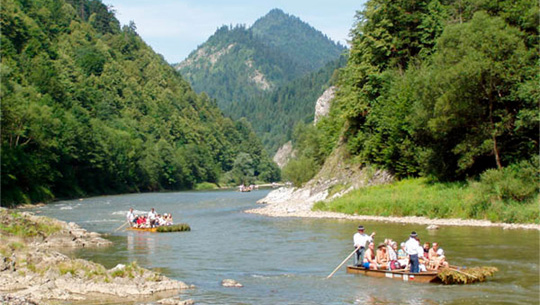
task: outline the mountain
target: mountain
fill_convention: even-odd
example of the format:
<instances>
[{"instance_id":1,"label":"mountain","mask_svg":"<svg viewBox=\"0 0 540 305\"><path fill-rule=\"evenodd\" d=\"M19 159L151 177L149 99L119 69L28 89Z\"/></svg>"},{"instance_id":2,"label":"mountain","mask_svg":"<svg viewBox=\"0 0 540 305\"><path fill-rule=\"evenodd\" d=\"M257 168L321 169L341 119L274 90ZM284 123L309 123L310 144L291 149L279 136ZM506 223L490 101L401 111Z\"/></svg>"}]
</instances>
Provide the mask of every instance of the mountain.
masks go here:
<instances>
[{"instance_id":1,"label":"mountain","mask_svg":"<svg viewBox=\"0 0 540 305\"><path fill-rule=\"evenodd\" d=\"M324 35L296 17L289 15L278 9L274 9L254 23L249 29L242 25L233 26L222 26L204 43L191 53L186 60L174 66L192 85L197 92L205 92L217 100L219 106L223 109L233 101L241 102L254 95L266 91L270 91L292 80L321 68L328 62L337 59L345 49L342 45L336 44Z\"/></svg>"},{"instance_id":2,"label":"mountain","mask_svg":"<svg viewBox=\"0 0 540 305\"><path fill-rule=\"evenodd\" d=\"M61 198L123 192L189 189L202 182L225 183L250 183L255 180L272 181L279 179L279 170L266 154L261 143L246 120L235 121L224 116L214 101L205 94L198 95L183 78L139 37L134 23L122 27L107 6L96 0L36 0L32 1L4 0L0 9L2 34L1 39L1 149L1 172L2 206Z\"/></svg>"},{"instance_id":3,"label":"mountain","mask_svg":"<svg viewBox=\"0 0 540 305\"><path fill-rule=\"evenodd\" d=\"M312 118L314 104L317 98L328 86L335 69L345 64L340 57L346 49L342 46L335 43L323 34L298 18L285 13L277 8L258 20L249 29L242 25L221 27L204 43L189 55L187 59L175 67L192 85L197 92L205 92L217 101L218 105L226 115L236 119L244 117L251 123L258 135L263 137L265 148L274 153L278 146L290 139L290 133L296 121Z\"/></svg>"}]
</instances>

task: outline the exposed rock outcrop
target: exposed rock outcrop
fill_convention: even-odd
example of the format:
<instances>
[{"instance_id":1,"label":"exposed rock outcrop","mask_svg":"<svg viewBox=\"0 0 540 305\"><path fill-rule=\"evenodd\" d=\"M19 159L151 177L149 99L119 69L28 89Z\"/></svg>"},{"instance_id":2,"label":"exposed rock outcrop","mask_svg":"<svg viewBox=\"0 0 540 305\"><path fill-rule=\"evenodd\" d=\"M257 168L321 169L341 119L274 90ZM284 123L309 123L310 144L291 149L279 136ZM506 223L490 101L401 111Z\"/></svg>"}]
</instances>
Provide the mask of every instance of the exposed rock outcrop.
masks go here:
<instances>
[{"instance_id":1,"label":"exposed rock outcrop","mask_svg":"<svg viewBox=\"0 0 540 305\"><path fill-rule=\"evenodd\" d=\"M113 244L96 233L88 232L73 223L68 223L45 217L40 217L27 213L12 213L0 210L0 218L3 225L0 229L0 299L3 304L46 304L55 300L70 301L93 301L106 299L116 302L151 296L157 293L166 293L177 294L178 290L192 288L182 282L171 279L152 271L140 267L135 263L125 265L121 264L108 270L102 265L81 259L73 259L57 251L58 247L66 248L81 247L99 247Z\"/></svg>"},{"instance_id":2,"label":"exposed rock outcrop","mask_svg":"<svg viewBox=\"0 0 540 305\"><path fill-rule=\"evenodd\" d=\"M275 155L274 154L273 160L278 166L279 168L283 168L288 162L290 159L295 157L295 152L293 149L292 143L293 142L289 141L288 142L283 145L283 146L279 148Z\"/></svg>"},{"instance_id":3,"label":"exposed rock outcrop","mask_svg":"<svg viewBox=\"0 0 540 305\"><path fill-rule=\"evenodd\" d=\"M254 213L278 216L291 216L287 214L310 212L314 203L319 201L330 200L341 196L355 189L367 186L388 183L393 181L393 176L386 171L363 168L361 166L347 163L343 156L344 152L344 148L336 150L326 161L322 169L315 177L300 188L280 188L271 192L264 198L257 202L266 204L268 205L260 209L249 210L248 213Z\"/></svg>"},{"instance_id":4,"label":"exposed rock outcrop","mask_svg":"<svg viewBox=\"0 0 540 305\"><path fill-rule=\"evenodd\" d=\"M314 124L318 124L317 123L320 119L328 114L330 110L331 102L334 99L335 95L336 88L335 86L331 86L326 90L324 92L318 99L316 102L315 109Z\"/></svg>"}]
</instances>

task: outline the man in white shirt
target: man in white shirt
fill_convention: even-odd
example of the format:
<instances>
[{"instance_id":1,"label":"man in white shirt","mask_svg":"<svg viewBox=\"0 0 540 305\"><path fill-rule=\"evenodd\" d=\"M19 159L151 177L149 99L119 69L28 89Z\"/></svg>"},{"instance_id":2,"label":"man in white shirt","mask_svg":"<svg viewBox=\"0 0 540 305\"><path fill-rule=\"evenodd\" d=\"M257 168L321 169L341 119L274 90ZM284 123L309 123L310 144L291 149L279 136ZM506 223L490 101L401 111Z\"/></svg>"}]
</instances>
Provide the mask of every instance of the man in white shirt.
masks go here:
<instances>
[{"instance_id":1,"label":"man in white shirt","mask_svg":"<svg viewBox=\"0 0 540 305\"><path fill-rule=\"evenodd\" d=\"M152 227L153 228L156 224L157 217L157 213L156 213L154 208L151 208L151 210L148 214L148 218L150 223L150 227Z\"/></svg>"},{"instance_id":2,"label":"man in white shirt","mask_svg":"<svg viewBox=\"0 0 540 305\"><path fill-rule=\"evenodd\" d=\"M135 216L133 212L133 208L129 208L131 209L127 212L126 217L127 222L131 225L129 226L133 226L133 223Z\"/></svg>"},{"instance_id":3,"label":"man in white shirt","mask_svg":"<svg viewBox=\"0 0 540 305\"><path fill-rule=\"evenodd\" d=\"M406 241L405 246L405 252L409 255L410 267L410 271L413 273L418 273L419 271L419 249L423 249L420 245L417 239L417 234L414 230L413 232L411 232L410 238Z\"/></svg>"},{"instance_id":4,"label":"man in white shirt","mask_svg":"<svg viewBox=\"0 0 540 305\"><path fill-rule=\"evenodd\" d=\"M372 234L368 236L368 235L364 233L365 229L361 224L358 228L358 232L354 234L353 239L355 249L357 249L355 259L355 265L357 266L362 264L364 259L364 255L366 247L367 242L373 242L373 237L375 234L375 232L372 232Z\"/></svg>"}]
</instances>

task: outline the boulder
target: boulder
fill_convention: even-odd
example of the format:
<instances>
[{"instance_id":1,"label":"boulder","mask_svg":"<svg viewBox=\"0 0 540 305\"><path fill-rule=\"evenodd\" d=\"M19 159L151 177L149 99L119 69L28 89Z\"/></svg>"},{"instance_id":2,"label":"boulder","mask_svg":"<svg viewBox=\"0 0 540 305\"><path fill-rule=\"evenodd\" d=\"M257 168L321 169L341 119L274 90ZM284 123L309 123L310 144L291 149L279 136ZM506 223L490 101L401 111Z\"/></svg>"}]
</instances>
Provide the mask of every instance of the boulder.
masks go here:
<instances>
[{"instance_id":1,"label":"boulder","mask_svg":"<svg viewBox=\"0 0 540 305\"><path fill-rule=\"evenodd\" d=\"M244 286L240 283L232 279L224 279L223 281L222 279L221 285L224 287L235 287L239 288Z\"/></svg>"}]
</instances>

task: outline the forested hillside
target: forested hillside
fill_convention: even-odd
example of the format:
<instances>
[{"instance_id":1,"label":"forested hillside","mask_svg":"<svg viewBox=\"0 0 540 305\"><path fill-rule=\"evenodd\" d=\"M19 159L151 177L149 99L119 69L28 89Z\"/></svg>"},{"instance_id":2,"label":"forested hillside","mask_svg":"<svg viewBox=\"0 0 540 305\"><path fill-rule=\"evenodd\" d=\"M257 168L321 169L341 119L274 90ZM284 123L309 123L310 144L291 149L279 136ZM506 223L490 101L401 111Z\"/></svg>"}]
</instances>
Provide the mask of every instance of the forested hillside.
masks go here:
<instances>
[{"instance_id":1,"label":"forested hillside","mask_svg":"<svg viewBox=\"0 0 540 305\"><path fill-rule=\"evenodd\" d=\"M278 9L274 9L258 20L249 28L240 25L235 27L223 26L183 62L174 66L192 85L197 92L205 92L215 99L225 115L235 118L245 117L252 125L258 135L263 138L264 147L272 153L289 139L294 122L307 120L313 113L313 107L319 95L326 89L335 69L345 63L340 57L345 50L343 46L336 44L323 34L294 16L289 15Z\"/></svg>"},{"instance_id":2,"label":"forested hillside","mask_svg":"<svg viewBox=\"0 0 540 305\"><path fill-rule=\"evenodd\" d=\"M279 179L279 171L267 156L261 144L245 120L236 122L224 117L213 100L205 94L197 95L175 70L137 36L135 24L121 27L113 12L98 0L32 1L4 0L1 6L1 42L2 182L2 205L94 194L191 188L199 182L251 182L255 179L271 181Z\"/></svg>"},{"instance_id":3,"label":"forested hillside","mask_svg":"<svg viewBox=\"0 0 540 305\"><path fill-rule=\"evenodd\" d=\"M530 0L509 1L471 0L467 1L439 0L409 1L369 0L363 11L358 12L356 25L352 29L352 47L347 65L340 73L337 96L328 116L315 126L305 126L295 132L294 143L298 151L297 158L283 169L284 176L300 184L310 179L331 153L338 148L346 148L349 162L387 170L397 178L424 177L417 182L405 182L413 196L407 197L397 186L388 190L388 198L400 198L385 203L384 215L481 218L509 222L539 222L538 213L539 172L538 168L540 79L538 72L538 2ZM375 198L360 197L370 193L360 190L357 194L328 205L318 205L323 209L369 214L379 210ZM432 201L422 202L417 198L423 189L433 193ZM441 191L452 195L454 200L439 200Z\"/></svg>"},{"instance_id":4,"label":"forested hillside","mask_svg":"<svg viewBox=\"0 0 540 305\"><path fill-rule=\"evenodd\" d=\"M245 117L252 125L255 131L262 141L264 146L270 155L275 154L279 147L291 139L294 128L297 123L312 124L314 116L315 103L324 91L337 81L337 70L345 66L348 57L344 55L339 58L328 63L318 71L307 74L271 91L248 97L245 101L235 101L225 108L224 112L229 114L234 119Z\"/></svg>"}]
</instances>

